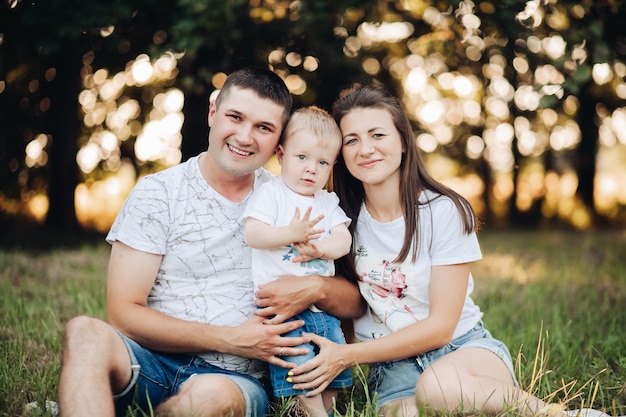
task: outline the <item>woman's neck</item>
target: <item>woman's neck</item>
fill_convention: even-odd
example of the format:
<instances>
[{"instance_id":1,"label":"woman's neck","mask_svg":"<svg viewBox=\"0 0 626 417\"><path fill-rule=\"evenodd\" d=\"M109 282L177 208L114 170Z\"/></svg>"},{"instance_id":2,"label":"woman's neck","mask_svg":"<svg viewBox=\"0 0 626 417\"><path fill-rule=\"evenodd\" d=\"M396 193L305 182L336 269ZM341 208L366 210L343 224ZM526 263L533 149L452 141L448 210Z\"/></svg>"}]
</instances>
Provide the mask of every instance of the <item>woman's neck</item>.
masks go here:
<instances>
[{"instance_id":1,"label":"woman's neck","mask_svg":"<svg viewBox=\"0 0 626 417\"><path fill-rule=\"evenodd\" d=\"M403 210L398 187L380 186L364 185L365 197L365 205L370 215L376 220L383 223L392 221L403 216Z\"/></svg>"}]
</instances>

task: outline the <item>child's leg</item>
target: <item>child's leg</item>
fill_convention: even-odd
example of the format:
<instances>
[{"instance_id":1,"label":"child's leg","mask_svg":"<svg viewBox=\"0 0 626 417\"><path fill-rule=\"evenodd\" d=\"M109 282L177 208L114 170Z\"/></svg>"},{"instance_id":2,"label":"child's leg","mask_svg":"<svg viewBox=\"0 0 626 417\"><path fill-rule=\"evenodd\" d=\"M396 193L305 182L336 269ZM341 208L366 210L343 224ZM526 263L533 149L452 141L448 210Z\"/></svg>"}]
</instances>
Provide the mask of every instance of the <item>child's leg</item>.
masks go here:
<instances>
[{"instance_id":1,"label":"child's leg","mask_svg":"<svg viewBox=\"0 0 626 417\"><path fill-rule=\"evenodd\" d=\"M328 415L334 415L334 409L338 393L338 389L327 388L321 395L323 400L324 407Z\"/></svg>"},{"instance_id":2,"label":"child's leg","mask_svg":"<svg viewBox=\"0 0 626 417\"><path fill-rule=\"evenodd\" d=\"M295 398L306 411L309 417L328 417L329 414L326 409L323 399L323 394L312 397L306 397L306 395L299 395Z\"/></svg>"}]
</instances>

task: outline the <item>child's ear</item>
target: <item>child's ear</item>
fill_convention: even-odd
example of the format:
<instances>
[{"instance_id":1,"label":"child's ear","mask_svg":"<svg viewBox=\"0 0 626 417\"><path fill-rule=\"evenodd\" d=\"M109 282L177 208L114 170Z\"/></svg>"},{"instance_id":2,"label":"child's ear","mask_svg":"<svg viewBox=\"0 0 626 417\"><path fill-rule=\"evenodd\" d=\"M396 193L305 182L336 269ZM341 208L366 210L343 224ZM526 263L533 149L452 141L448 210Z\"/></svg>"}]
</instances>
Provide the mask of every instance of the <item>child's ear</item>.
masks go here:
<instances>
[{"instance_id":1,"label":"child's ear","mask_svg":"<svg viewBox=\"0 0 626 417\"><path fill-rule=\"evenodd\" d=\"M284 155L284 149L282 145L283 144L279 144L276 149L276 152L277 160L279 164L282 164L282 160Z\"/></svg>"}]
</instances>

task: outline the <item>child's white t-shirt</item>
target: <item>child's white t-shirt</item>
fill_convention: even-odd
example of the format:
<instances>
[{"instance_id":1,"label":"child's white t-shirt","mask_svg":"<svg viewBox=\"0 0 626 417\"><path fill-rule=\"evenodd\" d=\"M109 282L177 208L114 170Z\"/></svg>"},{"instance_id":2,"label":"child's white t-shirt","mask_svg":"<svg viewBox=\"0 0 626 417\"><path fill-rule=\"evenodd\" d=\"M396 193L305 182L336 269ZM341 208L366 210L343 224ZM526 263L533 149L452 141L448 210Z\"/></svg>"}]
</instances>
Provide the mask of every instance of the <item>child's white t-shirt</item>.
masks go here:
<instances>
[{"instance_id":1,"label":"child's white t-shirt","mask_svg":"<svg viewBox=\"0 0 626 417\"><path fill-rule=\"evenodd\" d=\"M325 216L315 227L326 229L319 241L327 238L334 227L341 224L349 225L350 220L339 206L339 200L335 193L324 190L317 191L313 197L302 196L289 189L282 180L277 179L264 184L256 190L246 208L242 217L242 223L246 218L251 217L272 226L285 226L289 224L294 216L296 207L300 208L300 217L304 214L308 208L312 207L310 218L314 218L321 214ZM334 261L325 259L316 259L295 264L292 260L298 254L293 246L288 245L271 249L252 249L252 275L256 289L259 284L270 282L283 275L289 275L304 276L313 274L323 276L333 276L335 271Z\"/></svg>"}]
</instances>

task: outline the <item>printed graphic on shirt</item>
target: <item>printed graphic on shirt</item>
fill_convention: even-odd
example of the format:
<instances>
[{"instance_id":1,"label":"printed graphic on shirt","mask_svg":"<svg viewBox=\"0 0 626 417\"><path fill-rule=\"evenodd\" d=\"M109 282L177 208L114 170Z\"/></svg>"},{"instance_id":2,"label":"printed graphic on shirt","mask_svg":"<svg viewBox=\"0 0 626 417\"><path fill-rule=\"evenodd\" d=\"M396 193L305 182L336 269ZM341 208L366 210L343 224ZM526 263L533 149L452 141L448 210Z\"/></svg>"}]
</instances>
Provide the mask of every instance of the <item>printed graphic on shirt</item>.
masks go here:
<instances>
[{"instance_id":1,"label":"printed graphic on shirt","mask_svg":"<svg viewBox=\"0 0 626 417\"><path fill-rule=\"evenodd\" d=\"M303 270L303 275L316 275L327 276L332 275L330 268L330 261L325 259L316 258L308 261L300 262L299 265ZM289 250L283 257L283 261L292 262L292 259L300 255L298 251L293 244L289 246ZM324 234L328 236L328 233Z\"/></svg>"},{"instance_id":2,"label":"printed graphic on shirt","mask_svg":"<svg viewBox=\"0 0 626 417\"><path fill-rule=\"evenodd\" d=\"M410 262L398 263L393 263L390 256L374 253L362 246L357 250L356 265L359 276L359 286L362 294L370 306L370 312L374 323L384 324L388 328L393 331L403 328L426 317L428 306L424 303L420 303L416 298L412 296L419 285L419 277L416 277Z\"/></svg>"}]
</instances>

